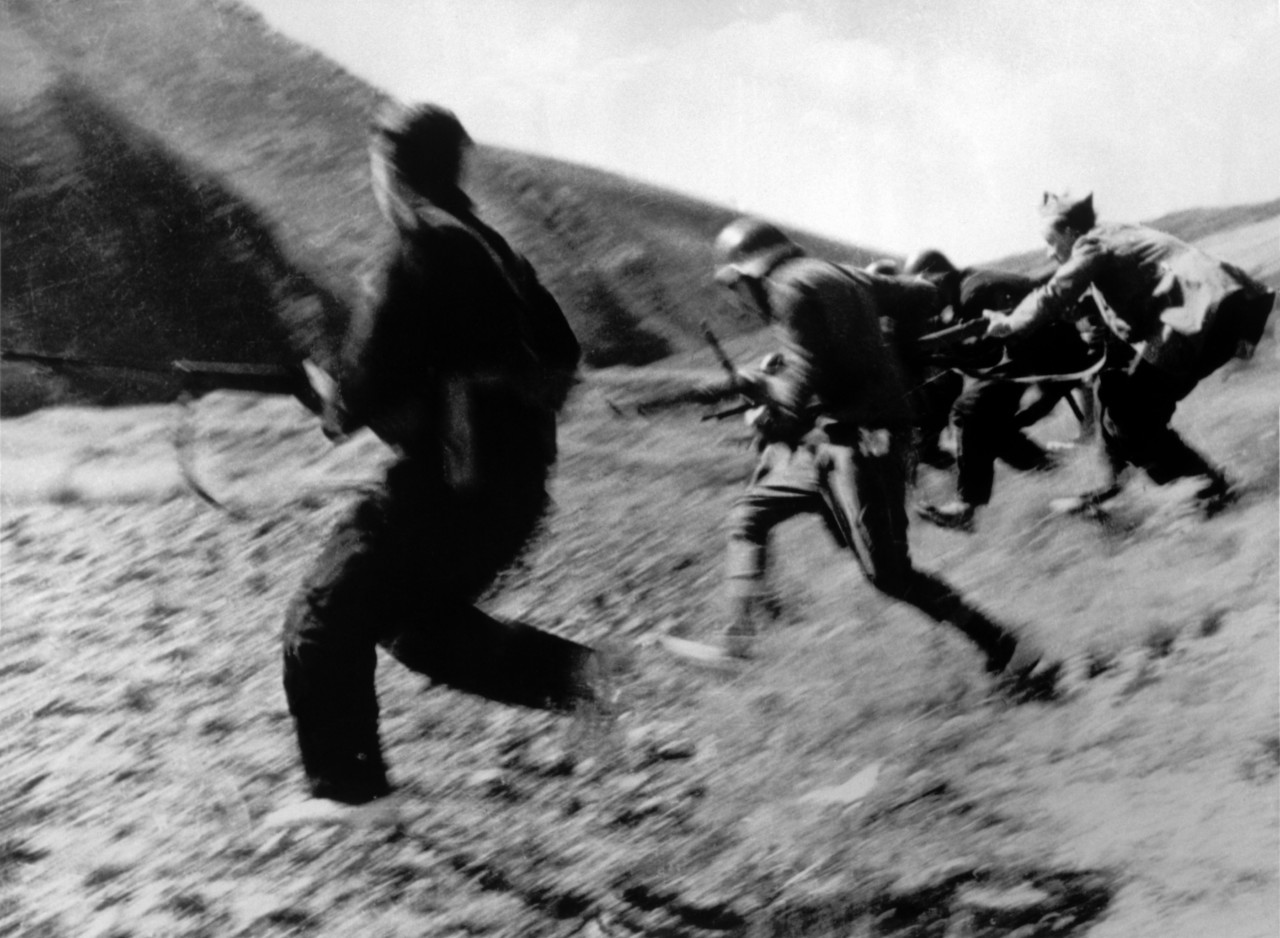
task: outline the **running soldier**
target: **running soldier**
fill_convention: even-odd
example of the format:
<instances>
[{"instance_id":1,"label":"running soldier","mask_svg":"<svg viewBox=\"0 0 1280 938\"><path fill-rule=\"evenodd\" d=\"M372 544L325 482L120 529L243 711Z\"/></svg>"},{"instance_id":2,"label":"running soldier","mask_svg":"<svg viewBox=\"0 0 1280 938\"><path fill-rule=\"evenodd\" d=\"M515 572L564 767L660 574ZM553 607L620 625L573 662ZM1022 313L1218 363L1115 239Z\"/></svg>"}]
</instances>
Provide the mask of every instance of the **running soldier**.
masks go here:
<instances>
[{"instance_id":1,"label":"running soldier","mask_svg":"<svg viewBox=\"0 0 1280 938\"><path fill-rule=\"evenodd\" d=\"M1039 396L1022 410L1031 382L1037 376L1067 375L1085 370L1105 350L1095 349L1075 322L1056 322L1016 349L1016 354L1004 355L1000 343L979 336L958 349L952 364L970 377L952 405L951 418L955 433L956 497L945 505L921 504L917 510L922 518L942 527L972 532L977 510L991 501L997 459L1020 471L1047 471L1056 465L1054 454L1028 435L1025 429L1046 415L1072 389L1069 383L1037 382ZM921 254L923 268L919 274L942 288L958 322L978 321L987 310L1010 310L1038 285L1036 280L1022 275L985 268L956 269L940 252L926 251ZM1092 303L1085 301L1073 316L1081 320L1091 320Z\"/></svg>"},{"instance_id":2,"label":"running soldier","mask_svg":"<svg viewBox=\"0 0 1280 938\"><path fill-rule=\"evenodd\" d=\"M383 822L396 810L380 745L374 650L380 645L406 666L443 683L510 703L567 710L592 697L592 650L522 624L495 621L471 603L517 557L545 514L547 477L556 457L556 417L574 380L580 347L555 301L527 262L477 216L461 185L470 139L454 113L431 104L408 108L392 104L379 115L371 135L373 194L397 236L371 302L351 321L334 378L310 368L325 408L325 432L336 438L367 425L399 452L380 489L360 501L337 528L287 611L283 644L284 686L312 799L276 812L272 825Z\"/></svg>"},{"instance_id":3,"label":"running soldier","mask_svg":"<svg viewBox=\"0 0 1280 938\"><path fill-rule=\"evenodd\" d=\"M1104 372L1099 385L1102 439L1109 472L1107 485L1060 504L1061 509L1093 511L1122 492L1124 470L1130 466L1142 468L1157 485L1184 478L1204 478L1195 498L1207 515L1234 501L1235 491L1225 472L1187 444L1169 425L1178 403L1203 379L1235 358L1249 360L1261 338L1274 303L1274 293L1231 264L1222 262L1167 234L1136 224L1098 224L1090 195L1075 201L1045 193L1042 210L1047 251L1060 265L1048 282L1028 295L1012 313L990 315L989 336L1008 338L1013 349L1046 323L1069 317L1086 290L1094 297L1109 328L1135 351L1131 367Z\"/></svg>"},{"instance_id":4,"label":"running soldier","mask_svg":"<svg viewBox=\"0 0 1280 938\"><path fill-rule=\"evenodd\" d=\"M723 651L725 657L749 658L762 609L768 602L765 585L768 540L773 527L804 512L820 514L839 545L850 550L873 586L964 633L985 656L988 669L1015 698L1051 695L1060 665L1049 661L1031 639L997 623L962 599L948 583L915 567L910 559L905 502L913 418L909 389L880 320L909 321L919 318L889 305L917 301L935 309L936 293L925 284L911 285L814 259L772 225L744 217L728 225L716 239L717 281L736 293L743 303L777 328L785 356L785 367L768 379L771 406L756 428L769 440L748 489L736 503L731 518L727 560L731 610Z\"/></svg>"}]
</instances>

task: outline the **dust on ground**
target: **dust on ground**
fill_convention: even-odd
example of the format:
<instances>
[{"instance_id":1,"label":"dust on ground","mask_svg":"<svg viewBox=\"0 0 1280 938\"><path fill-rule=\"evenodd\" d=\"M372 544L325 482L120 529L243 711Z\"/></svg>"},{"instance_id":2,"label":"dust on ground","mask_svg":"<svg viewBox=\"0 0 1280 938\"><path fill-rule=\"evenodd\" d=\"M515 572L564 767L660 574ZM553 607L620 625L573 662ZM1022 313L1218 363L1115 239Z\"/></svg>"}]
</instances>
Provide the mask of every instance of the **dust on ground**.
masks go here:
<instances>
[{"instance_id":1,"label":"dust on ground","mask_svg":"<svg viewBox=\"0 0 1280 938\"><path fill-rule=\"evenodd\" d=\"M644 383L623 371L588 379L565 420L553 518L545 535L484 601L492 610L615 650L625 709L611 725L514 709L433 686L384 657L378 674L387 754L410 807L404 832L268 835L260 818L302 791L278 670L280 613L332 523L390 456L371 436L334 449L293 401L218 393L183 418L176 407L46 411L1 426L0 628L0 934L43 936L246 935L910 935L1271 936L1280 928L1280 735L1277 627L1277 365L1269 355L1233 382L1207 381L1180 410L1176 424L1245 480L1241 504L1206 522L1189 511L1184 491L1136 485L1107 528L1047 514L1049 498L1089 484L1099 471L1093 447L1079 446L1054 475L1003 475L973 537L912 525L914 555L998 615L1021 623L1073 664L1067 699L1013 708L989 697L978 657L961 639L873 593L813 520L796 521L777 536L779 614L754 663L740 674L701 673L667 657L655 639L670 629L705 638L718 630L725 513L752 466L741 424L699 422L696 408L648 420L609 408ZM171 445L177 420L188 419L192 472L233 511L219 513L190 494ZM947 478L926 472L919 496L945 494ZM1056 417L1042 432L1067 437L1070 418Z\"/></svg>"}]
</instances>

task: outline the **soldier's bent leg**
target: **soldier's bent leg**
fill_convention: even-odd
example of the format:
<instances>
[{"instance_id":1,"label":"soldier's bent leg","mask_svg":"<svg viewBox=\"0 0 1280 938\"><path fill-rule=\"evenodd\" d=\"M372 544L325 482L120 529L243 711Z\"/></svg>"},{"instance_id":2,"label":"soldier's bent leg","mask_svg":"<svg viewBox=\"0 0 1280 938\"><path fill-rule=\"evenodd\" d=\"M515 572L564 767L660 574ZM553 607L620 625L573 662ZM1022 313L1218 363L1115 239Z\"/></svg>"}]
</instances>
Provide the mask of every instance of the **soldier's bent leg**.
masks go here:
<instances>
[{"instance_id":1,"label":"soldier's bent leg","mask_svg":"<svg viewBox=\"0 0 1280 938\"><path fill-rule=\"evenodd\" d=\"M961 501L972 506L981 506L989 503L993 485L995 459L1000 458L1015 468L1026 471L1043 465L1047 458L1046 451L1023 433L1017 422L1017 410L1024 391L1023 387L1013 382L980 382L965 392L956 405L954 420L957 430L957 494Z\"/></svg>"},{"instance_id":2,"label":"soldier's bent leg","mask_svg":"<svg viewBox=\"0 0 1280 938\"><path fill-rule=\"evenodd\" d=\"M377 623L384 611L378 602L377 567L371 548L376 537L378 507L375 500L368 500L339 525L287 611L283 640L284 690L294 722L303 765L312 795L358 805L390 791L380 747L375 679Z\"/></svg>"},{"instance_id":3,"label":"soldier's bent leg","mask_svg":"<svg viewBox=\"0 0 1280 938\"><path fill-rule=\"evenodd\" d=\"M941 436L949 428L953 408L964 391L964 377L957 372L928 369L921 378L913 399L916 409L920 437L919 460L936 468L949 468L954 462L954 458L941 447Z\"/></svg>"},{"instance_id":4,"label":"soldier's bent leg","mask_svg":"<svg viewBox=\"0 0 1280 938\"><path fill-rule=\"evenodd\" d=\"M767 602L768 539L775 526L799 514L822 511L814 454L808 449L796 449L780 444L772 444L762 456L750 486L736 501L730 516L726 563L730 620L725 637L727 649L731 654L746 657L756 633L760 612Z\"/></svg>"},{"instance_id":5,"label":"soldier's bent leg","mask_svg":"<svg viewBox=\"0 0 1280 938\"><path fill-rule=\"evenodd\" d=\"M460 599L435 606L417 621L407 625L386 643L387 650L403 664L439 683L497 701L534 708L566 711L590 697L591 689L583 684L583 676L594 653L589 647L523 623L498 621Z\"/></svg>"},{"instance_id":6,"label":"soldier's bent leg","mask_svg":"<svg viewBox=\"0 0 1280 938\"><path fill-rule=\"evenodd\" d=\"M1221 471L1185 442L1170 425L1177 403L1194 388L1196 381L1171 375L1141 361L1133 372L1108 374L1100 384L1099 397L1102 410L1102 432L1105 449L1114 470L1128 463L1143 468L1155 483L1164 484L1184 477L1205 476L1216 479L1221 477Z\"/></svg>"},{"instance_id":7,"label":"soldier's bent leg","mask_svg":"<svg viewBox=\"0 0 1280 938\"><path fill-rule=\"evenodd\" d=\"M871 584L887 595L913 605L936 621L951 625L969 638L986 655L988 670L999 671L1011 660L1018 643L1017 635L965 601L951 586L941 579L915 568L910 557L900 452L895 447L882 457L861 453L855 447L824 446L824 494L837 521L845 528L851 549Z\"/></svg>"}]
</instances>

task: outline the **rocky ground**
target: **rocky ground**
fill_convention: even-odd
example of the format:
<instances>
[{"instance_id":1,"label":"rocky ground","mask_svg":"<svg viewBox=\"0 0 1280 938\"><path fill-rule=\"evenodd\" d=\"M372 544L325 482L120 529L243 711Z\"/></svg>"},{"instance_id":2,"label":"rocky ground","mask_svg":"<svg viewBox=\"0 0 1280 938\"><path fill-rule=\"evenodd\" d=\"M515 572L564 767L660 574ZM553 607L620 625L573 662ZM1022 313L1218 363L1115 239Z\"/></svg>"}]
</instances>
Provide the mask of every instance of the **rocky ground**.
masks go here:
<instances>
[{"instance_id":1,"label":"rocky ground","mask_svg":"<svg viewBox=\"0 0 1280 938\"><path fill-rule=\"evenodd\" d=\"M233 511L219 512L190 494L172 446L177 407L47 411L1 424L0 614L0 935L44 936L793 935L970 936L1272 936L1280 929L1280 753L1277 525L1279 368L1270 347L1243 376L1206 382L1180 410L1177 424L1245 480L1242 502L1208 522L1190 512L1184 490L1136 485L1108 526L1049 516L1047 501L1095 480L1096 452L1079 446L1053 475L1003 475L974 536L912 526L915 555L996 613L1020 622L1072 663L1066 700L1014 708L990 697L976 654L958 638L874 594L813 520L797 521L778 536L780 614L752 666L736 674L698 671L670 658L656 639L668 630L709 638L720 627L724 515L752 465L739 423L699 423L696 408L647 419L613 412L654 385L645 372L597 372L580 389L563 430L555 512L545 536L484 601L489 608L616 651L624 707L612 724L514 709L433 686L385 658L378 672L387 752L409 808L402 832L270 834L259 821L302 791L278 673L280 612L331 524L388 456L371 437L333 449L293 401L218 393L191 411L187 451L195 475ZM945 494L950 481L928 471L918 495ZM1042 426L1045 438L1072 434L1069 415Z\"/></svg>"}]
</instances>

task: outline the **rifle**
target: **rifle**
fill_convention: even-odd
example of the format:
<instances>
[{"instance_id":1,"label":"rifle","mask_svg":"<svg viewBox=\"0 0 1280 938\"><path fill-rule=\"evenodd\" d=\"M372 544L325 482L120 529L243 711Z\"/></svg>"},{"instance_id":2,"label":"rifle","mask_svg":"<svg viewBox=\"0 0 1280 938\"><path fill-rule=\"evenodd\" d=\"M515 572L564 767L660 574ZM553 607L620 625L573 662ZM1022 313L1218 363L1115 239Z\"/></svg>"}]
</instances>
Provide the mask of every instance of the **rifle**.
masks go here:
<instances>
[{"instance_id":1,"label":"rifle","mask_svg":"<svg viewBox=\"0 0 1280 938\"><path fill-rule=\"evenodd\" d=\"M0 360L35 364L60 372L69 369L132 371L145 373L170 375L180 379L184 393L196 395L219 389L249 391L298 397L308 408L314 410L314 394L301 365L205 361L186 359L157 361L123 358L94 358L56 355L4 348L0 353Z\"/></svg>"},{"instance_id":2,"label":"rifle","mask_svg":"<svg viewBox=\"0 0 1280 938\"><path fill-rule=\"evenodd\" d=\"M958 362L947 356L947 351L971 339L985 337L989 324L985 318L967 321L920 337L916 343L926 357L936 364L952 366L965 373L976 377L997 376L1013 383L1046 385L1055 388L1046 394L1044 399L1018 414L1018 426L1027 426L1044 416L1060 398L1065 400L1082 427L1088 420L1069 391L1073 386L1086 384L1106 365L1106 349L1085 367L1072 374L1032 375L999 372L1009 360L1007 353L1002 353L1001 359L992 366L976 367L970 362Z\"/></svg>"},{"instance_id":3,"label":"rifle","mask_svg":"<svg viewBox=\"0 0 1280 938\"><path fill-rule=\"evenodd\" d=\"M736 384L723 379L715 381L701 382L694 386L644 399L635 405L635 413L641 416L648 416L687 404L712 404L738 394ZM617 405L609 404L617 411Z\"/></svg>"},{"instance_id":4,"label":"rifle","mask_svg":"<svg viewBox=\"0 0 1280 938\"><path fill-rule=\"evenodd\" d=\"M761 404L760 395L757 386L743 380L737 368L725 351L706 320L702 320L700 327L704 339L710 347L722 368L726 373L728 385L732 391L738 393L743 399L740 403L732 407L704 415L701 420L721 420L744 413Z\"/></svg>"},{"instance_id":5,"label":"rifle","mask_svg":"<svg viewBox=\"0 0 1280 938\"><path fill-rule=\"evenodd\" d=\"M117 370L170 375L181 379L182 389L177 401L182 405L182 421L174 427L173 444L182 476L194 493L204 501L219 510L233 514L224 504L212 495L196 476L189 452L192 436L190 401L198 394L218 389L251 391L297 397L310 410L320 413L322 405L302 366L257 363L217 362L177 359L165 362L120 358L89 358L53 355L12 349L0 349L0 360L39 365L60 372L68 368Z\"/></svg>"},{"instance_id":6,"label":"rifle","mask_svg":"<svg viewBox=\"0 0 1280 938\"><path fill-rule=\"evenodd\" d=\"M927 359L949 364L948 352L972 339L979 339L985 336L988 328L988 321L980 318L963 322L919 337L914 343L917 350Z\"/></svg>"},{"instance_id":7,"label":"rifle","mask_svg":"<svg viewBox=\"0 0 1280 938\"><path fill-rule=\"evenodd\" d=\"M703 321L700 326L703 337L712 350L726 376L717 381L701 383L697 386L647 399L636 405L636 412L643 416L688 403L712 403L736 396L744 398L741 402L728 408L703 415L701 421L720 420L743 413L763 403L763 386L744 378L727 354L707 322ZM771 372L763 368L766 374Z\"/></svg>"}]
</instances>

